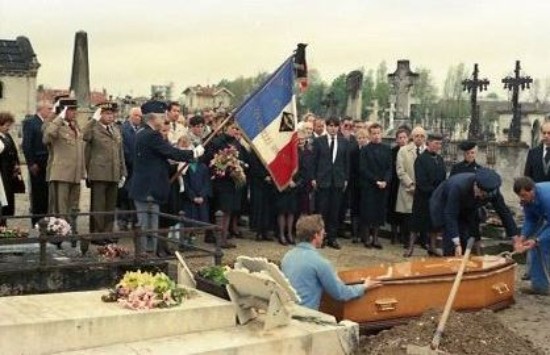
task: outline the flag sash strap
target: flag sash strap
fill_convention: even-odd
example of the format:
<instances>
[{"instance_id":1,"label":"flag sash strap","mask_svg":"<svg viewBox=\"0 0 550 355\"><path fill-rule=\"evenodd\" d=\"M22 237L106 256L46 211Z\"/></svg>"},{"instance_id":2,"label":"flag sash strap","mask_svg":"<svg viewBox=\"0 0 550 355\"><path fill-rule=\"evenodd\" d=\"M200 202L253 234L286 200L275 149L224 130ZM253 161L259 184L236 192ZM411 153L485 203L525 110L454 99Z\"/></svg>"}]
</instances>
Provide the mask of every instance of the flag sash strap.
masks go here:
<instances>
[{"instance_id":1,"label":"flag sash strap","mask_svg":"<svg viewBox=\"0 0 550 355\"><path fill-rule=\"evenodd\" d=\"M264 84L247 98L234 113L235 120L241 129L246 139L251 145L253 149L270 174L274 183L280 192L288 187L298 167L297 136L295 131L296 123L296 103L294 93L294 82L295 78L293 56L291 56L266 80Z\"/></svg>"}]
</instances>

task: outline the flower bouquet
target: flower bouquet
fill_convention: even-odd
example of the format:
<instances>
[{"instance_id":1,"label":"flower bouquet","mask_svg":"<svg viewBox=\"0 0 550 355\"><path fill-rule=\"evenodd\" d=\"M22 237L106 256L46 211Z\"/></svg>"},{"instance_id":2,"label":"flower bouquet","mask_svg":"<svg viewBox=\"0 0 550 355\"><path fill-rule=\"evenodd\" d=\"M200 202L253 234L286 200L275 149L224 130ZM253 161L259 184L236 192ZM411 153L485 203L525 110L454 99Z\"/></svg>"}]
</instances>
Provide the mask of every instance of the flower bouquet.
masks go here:
<instances>
[{"instance_id":1,"label":"flower bouquet","mask_svg":"<svg viewBox=\"0 0 550 355\"><path fill-rule=\"evenodd\" d=\"M107 259L123 258L127 257L130 253L128 249L113 243L102 246L101 246L97 248L98 254L103 257Z\"/></svg>"},{"instance_id":2,"label":"flower bouquet","mask_svg":"<svg viewBox=\"0 0 550 355\"><path fill-rule=\"evenodd\" d=\"M70 224L66 220L62 218L50 217L44 217L35 225L35 229L39 230L43 227L46 234L49 235L61 236L65 237L71 234L72 229Z\"/></svg>"},{"instance_id":3,"label":"flower bouquet","mask_svg":"<svg viewBox=\"0 0 550 355\"><path fill-rule=\"evenodd\" d=\"M15 227L10 229L4 226L3 226L1 227L0 228L0 239L3 238L25 238L29 235L28 231L19 227Z\"/></svg>"},{"instance_id":4,"label":"flower bouquet","mask_svg":"<svg viewBox=\"0 0 550 355\"><path fill-rule=\"evenodd\" d=\"M124 307L134 310L139 310L157 308L166 308L176 306L182 303L184 299L193 297L197 293L177 286L176 283L165 274L161 272L153 274L148 272L142 272L139 270L135 272L127 272L113 290L107 295L102 296L103 302L117 302Z\"/></svg>"},{"instance_id":5,"label":"flower bouquet","mask_svg":"<svg viewBox=\"0 0 550 355\"><path fill-rule=\"evenodd\" d=\"M214 156L210 163L210 166L213 170L213 174L212 179L221 178L228 176L232 178L237 187L243 186L246 182L246 176L244 170L244 163L239 158L239 151L233 146L229 146L229 147L219 150Z\"/></svg>"}]
</instances>

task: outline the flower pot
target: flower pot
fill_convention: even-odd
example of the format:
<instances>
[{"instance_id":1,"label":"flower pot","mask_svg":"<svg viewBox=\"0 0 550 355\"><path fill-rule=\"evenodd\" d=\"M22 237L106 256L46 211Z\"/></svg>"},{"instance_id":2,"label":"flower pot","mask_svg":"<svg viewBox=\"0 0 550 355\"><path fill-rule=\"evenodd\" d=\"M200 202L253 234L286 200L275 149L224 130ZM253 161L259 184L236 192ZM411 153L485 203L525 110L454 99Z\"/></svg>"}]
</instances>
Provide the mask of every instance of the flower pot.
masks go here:
<instances>
[{"instance_id":1,"label":"flower pot","mask_svg":"<svg viewBox=\"0 0 550 355\"><path fill-rule=\"evenodd\" d=\"M223 299L229 300L229 296L226 289L225 285L221 285L217 284L210 280L200 276L200 275L195 274L196 285L197 289L202 291L213 295Z\"/></svg>"}]
</instances>

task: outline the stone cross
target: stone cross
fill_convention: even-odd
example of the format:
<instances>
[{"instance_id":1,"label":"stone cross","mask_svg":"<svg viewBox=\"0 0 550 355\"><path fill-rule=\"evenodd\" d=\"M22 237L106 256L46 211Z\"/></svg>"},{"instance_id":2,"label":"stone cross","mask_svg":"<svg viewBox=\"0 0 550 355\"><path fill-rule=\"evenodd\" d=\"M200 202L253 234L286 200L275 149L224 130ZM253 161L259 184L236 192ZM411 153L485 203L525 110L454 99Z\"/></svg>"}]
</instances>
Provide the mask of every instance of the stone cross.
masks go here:
<instances>
[{"instance_id":1,"label":"stone cross","mask_svg":"<svg viewBox=\"0 0 550 355\"><path fill-rule=\"evenodd\" d=\"M399 121L399 125L405 123L410 117L410 108L411 100L410 96L412 87L416 81L419 75L411 71L409 60L399 60L397 63L397 68L395 72L388 75L392 92L395 97L395 119Z\"/></svg>"},{"instance_id":2,"label":"stone cross","mask_svg":"<svg viewBox=\"0 0 550 355\"><path fill-rule=\"evenodd\" d=\"M367 108L371 111L368 117L368 121L373 122L378 122L379 120L379 118L378 113L380 108L379 107L378 101L377 99L373 99L373 101L372 106L368 106Z\"/></svg>"}]
</instances>

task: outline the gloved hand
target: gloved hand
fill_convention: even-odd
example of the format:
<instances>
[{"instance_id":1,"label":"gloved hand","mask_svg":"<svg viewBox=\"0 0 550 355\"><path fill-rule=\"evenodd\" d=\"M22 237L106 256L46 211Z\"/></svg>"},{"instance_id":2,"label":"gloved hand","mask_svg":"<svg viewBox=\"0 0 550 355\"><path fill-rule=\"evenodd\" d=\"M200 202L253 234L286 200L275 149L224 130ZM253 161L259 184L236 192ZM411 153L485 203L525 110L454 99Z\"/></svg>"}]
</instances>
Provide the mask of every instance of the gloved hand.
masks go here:
<instances>
[{"instance_id":1,"label":"gloved hand","mask_svg":"<svg viewBox=\"0 0 550 355\"><path fill-rule=\"evenodd\" d=\"M202 156L204 154L205 150L203 146L199 144L200 145L196 146L193 150L194 156L194 158L198 158Z\"/></svg>"},{"instance_id":2,"label":"gloved hand","mask_svg":"<svg viewBox=\"0 0 550 355\"><path fill-rule=\"evenodd\" d=\"M126 177L124 176L122 176L118 184L118 188L122 188L124 186L126 179Z\"/></svg>"},{"instance_id":3,"label":"gloved hand","mask_svg":"<svg viewBox=\"0 0 550 355\"><path fill-rule=\"evenodd\" d=\"M101 117L101 108L98 108L94 113L92 117L93 120L99 121L99 120Z\"/></svg>"}]
</instances>

